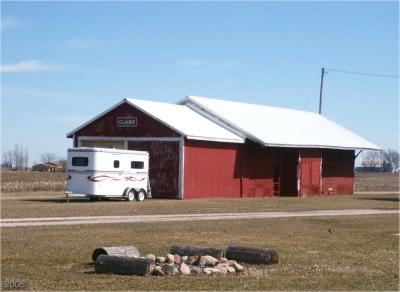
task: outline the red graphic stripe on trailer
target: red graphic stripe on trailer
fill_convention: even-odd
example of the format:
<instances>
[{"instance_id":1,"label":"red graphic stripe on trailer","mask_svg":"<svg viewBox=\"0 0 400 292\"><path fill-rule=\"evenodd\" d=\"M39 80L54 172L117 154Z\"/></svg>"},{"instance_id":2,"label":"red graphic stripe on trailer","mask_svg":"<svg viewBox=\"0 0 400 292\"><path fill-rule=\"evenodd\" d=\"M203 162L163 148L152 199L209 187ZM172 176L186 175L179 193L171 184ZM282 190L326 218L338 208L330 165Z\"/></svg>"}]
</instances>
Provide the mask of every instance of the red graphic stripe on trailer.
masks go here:
<instances>
[{"instance_id":1,"label":"red graphic stripe on trailer","mask_svg":"<svg viewBox=\"0 0 400 292\"><path fill-rule=\"evenodd\" d=\"M90 181L95 182L101 182L109 180L112 181L118 181L122 180L135 182L133 181L142 181L146 178L142 178L138 179L132 176L120 177L116 177L105 175L101 175L99 176L89 176L86 178Z\"/></svg>"},{"instance_id":2,"label":"red graphic stripe on trailer","mask_svg":"<svg viewBox=\"0 0 400 292\"><path fill-rule=\"evenodd\" d=\"M136 178L131 176L126 176L128 177L124 177L127 182L128 180L131 181L143 181L145 178L144 177L139 179Z\"/></svg>"}]
</instances>

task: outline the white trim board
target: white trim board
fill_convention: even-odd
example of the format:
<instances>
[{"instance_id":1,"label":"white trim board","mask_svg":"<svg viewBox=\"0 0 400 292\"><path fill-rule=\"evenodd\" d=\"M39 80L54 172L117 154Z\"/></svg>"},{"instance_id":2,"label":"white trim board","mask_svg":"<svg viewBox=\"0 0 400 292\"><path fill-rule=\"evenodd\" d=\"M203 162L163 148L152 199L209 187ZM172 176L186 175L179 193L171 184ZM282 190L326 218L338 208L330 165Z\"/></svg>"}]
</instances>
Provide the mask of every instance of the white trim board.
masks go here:
<instances>
[{"instance_id":1,"label":"white trim board","mask_svg":"<svg viewBox=\"0 0 400 292\"><path fill-rule=\"evenodd\" d=\"M184 199L184 168L185 166L184 161L185 157L184 152L185 150L184 139L183 136L179 142L179 172L178 187L179 185L178 195L179 199Z\"/></svg>"},{"instance_id":2,"label":"white trim board","mask_svg":"<svg viewBox=\"0 0 400 292\"><path fill-rule=\"evenodd\" d=\"M181 137L134 137L114 136L109 137L105 136L79 136L77 141L81 140L94 141L92 140L105 141L174 141L178 142L183 138Z\"/></svg>"},{"instance_id":3,"label":"white trim board","mask_svg":"<svg viewBox=\"0 0 400 292\"><path fill-rule=\"evenodd\" d=\"M249 133L241 129L235 125L227 121L220 116L213 112L205 108L200 104L194 101L188 96L187 98L179 102L178 104L187 106L188 107L199 114L212 121L218 125L240 137L244 139L248 137L252 139L257 142L262 144L263 142L258 139L254 137Z\"/></svg>"}]
</instances>

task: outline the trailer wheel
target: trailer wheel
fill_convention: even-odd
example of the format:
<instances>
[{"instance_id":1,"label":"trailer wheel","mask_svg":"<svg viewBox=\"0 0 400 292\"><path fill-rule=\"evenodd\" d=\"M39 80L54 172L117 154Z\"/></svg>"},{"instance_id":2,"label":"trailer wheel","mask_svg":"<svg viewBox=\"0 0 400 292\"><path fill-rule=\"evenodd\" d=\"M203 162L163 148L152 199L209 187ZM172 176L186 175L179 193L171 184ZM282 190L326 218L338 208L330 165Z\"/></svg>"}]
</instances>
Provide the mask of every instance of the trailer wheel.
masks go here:
<instances>
[{"instance_id":1,"label":"trailer wheel","mask_svg":"<svg viewBox=\"0 0 400 292\"><path fill-rule=\"evenodd\" d=\"M140 190L137 194L136 199L138 200L136 201L143 202L145 200L146 196L146 194L144 190Z\"/></svg>"},{"instance_id":2,"label":"trailer wheel","mask_svg":"<svg viewBox=\"0 0 400 292\"><path fill-rule=\"evenodd\" d=\"M135 200L135 191L131 189L131 190L128 191L126 195L126 200L131 202Z\"/></svg>"}]
</instances>

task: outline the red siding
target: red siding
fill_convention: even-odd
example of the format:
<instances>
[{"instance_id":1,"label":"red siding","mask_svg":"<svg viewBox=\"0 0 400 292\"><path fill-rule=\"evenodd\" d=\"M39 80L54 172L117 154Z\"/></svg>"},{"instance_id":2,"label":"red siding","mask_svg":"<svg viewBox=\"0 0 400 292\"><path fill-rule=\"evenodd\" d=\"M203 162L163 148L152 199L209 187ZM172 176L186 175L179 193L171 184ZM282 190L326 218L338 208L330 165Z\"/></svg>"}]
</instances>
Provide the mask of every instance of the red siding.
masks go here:
<instances>
[{"instance_id":1,"label":"red siding","mask_svg":"<svg viewBox=\"0 0 400 292\"><path fill-rule=\"evenodd\" d=\"M238 154L241 144L222 143L190 140L185 140L184 165L184 199L216 197L240 197L241 190L240 179L240 163Z\"/></svg>"},{"instance_id":2,"label":"red siding","mask_svg":"<svg viewBox=\"0 0 400 292\"><path fill-rule=\"evenodd\" d=\"M75 133L75 137L82 136L125 137L179 137L180 135L171 129L137 109L126 103L124 103L98 119L83 128ZM117 127L117 117L137 117L137 127Z\"/></svg>"},{"instance_id":3,"label":"red siding","mask_svg":"<svg viewBox=\"0 0 400 292\"><path fill-rule=\"evenodd\" d=\"M141 150L149 152L149 161L150 165L149 174L152 193L153 197L174 198L178 196L178 190L179 186L178 182L179 174L179 142L142 141L128 141L128 149L133 150Z\"/></svg>"},{"instance_id":4,"label":"red siding","mask_svg":"<svg viewBox=\"0 0 400 292\"><path fill-rule=\"evenodd\" d=\"M300 150L300 196L306 196L317 195L321 193L321 150L306 149L308 150Z\"/></svg>"},{"instance_id":5,"label":"red siding","mask_svg":"<svg viewBox=\"0 0 400 292\"><path fill-rule=\"evenodd\" d=\"M322 164L322 194L353 194L354 188L354 151L350 150L329 150L327 149L322 152L323 161Z\"/></svg>"}]
</instances>

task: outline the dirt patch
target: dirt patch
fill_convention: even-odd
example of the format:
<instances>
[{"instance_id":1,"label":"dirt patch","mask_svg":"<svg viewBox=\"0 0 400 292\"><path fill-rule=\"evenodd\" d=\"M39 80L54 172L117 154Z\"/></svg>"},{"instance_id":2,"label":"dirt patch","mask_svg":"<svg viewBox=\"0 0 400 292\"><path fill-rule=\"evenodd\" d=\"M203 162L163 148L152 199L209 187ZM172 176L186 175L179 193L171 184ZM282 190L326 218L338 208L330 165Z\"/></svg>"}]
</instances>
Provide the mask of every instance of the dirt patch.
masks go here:
<instances>
[{"instance_id":1,"label":"dirt patch","mask_svg":"<svg viewBox=\"0 0 400 292\"><path fill-rule=\"evenodd\" d=\"M355 173L355 190L358 192L367 191L399 191L399 177L400 179L399 173Z\"/></svg>"}]
</instances>

